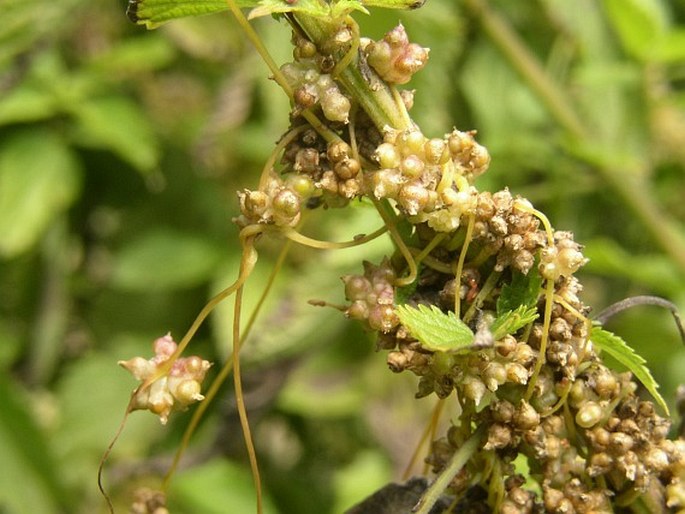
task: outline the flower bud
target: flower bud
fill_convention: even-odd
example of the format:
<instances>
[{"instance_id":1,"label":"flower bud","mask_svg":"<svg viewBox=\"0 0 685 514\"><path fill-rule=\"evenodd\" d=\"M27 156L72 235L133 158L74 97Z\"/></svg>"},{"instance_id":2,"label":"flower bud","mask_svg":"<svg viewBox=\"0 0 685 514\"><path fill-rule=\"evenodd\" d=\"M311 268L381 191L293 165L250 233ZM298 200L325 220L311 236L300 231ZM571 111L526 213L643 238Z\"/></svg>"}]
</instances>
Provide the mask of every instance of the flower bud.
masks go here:
<instances>
[{"instance_id":1,"label":"flower bud","mask_svg":"<svg viewBox=\"0 0 685 514\"><path fill-rule=\"evenodd\" d=\"M404 175L409 178L419 178L424 170L425 164L417 155L411 154L403 159L400 165L400 169L403 174Z\"/></svg>"},{"instance_id":2,"label":"flower bud","mask_svg":"<svg viewBox=\"0 0 685 514\"><path fill-rule=\"evenodd\" d=\"M398 200L401 207L410 215L415 215L422 211L425 208L429 201L429 194L425 187L418 182L414 181L403 185L400 190Z\"/></svg>"},{"instance_id":3,"label":"flower bud","mask_svg":"<svg viewBox=\"0 0 685 514\"><path fill-rule=\"evenodd\" d=\"M381 168L398 168L400 164L400 155L395 145L388 143L383 143L377 147L374 154L376 160Z\"/></svg>"},{"instance_id":4,"label":"flower bud","mask_svg":"<svg viewBox=\"0 0 685 514\"><path fill-rule=\"evenodd\" d=\"M324 115L328 120L346 123L348 122L351 105L350 100L345 96L336 88L332 88L326 90L321 96L320 102Z\"/></svg>"},{"instance_id":5,"label":"flower bud","mask_svg":"<svg viewBox=\"0 0 685 514\"><path fill-rule=\"evenodd\" d=\"M514 415L513 422L517 429L522 430L529 430L537 427L540 423L540 416L533 406L524 400L519 405Z\"/></svg>"},{"instance_id":6,"label":"flower bud","mask_svg":"<svg viewBox=\"0 0 685 514\"><path fill-rule=\"evenodd\" d=\"M576 423L583 428L589 428L600 422L603 416L603 410L597 402L591 401L587 401L582 404L575 416Z\"/></svg>"},{"instance_id":7,"label":"flower bud","mask_svg":"<svg viewBox=\"0 0 685 514\"><path fill-rule=\"evenodd\" d=\"M371 329L386 333L391 331L400 322L393 306L389 305L377 305L372 307L369 313L368 321Z\"/></svg>"}]
</instances>

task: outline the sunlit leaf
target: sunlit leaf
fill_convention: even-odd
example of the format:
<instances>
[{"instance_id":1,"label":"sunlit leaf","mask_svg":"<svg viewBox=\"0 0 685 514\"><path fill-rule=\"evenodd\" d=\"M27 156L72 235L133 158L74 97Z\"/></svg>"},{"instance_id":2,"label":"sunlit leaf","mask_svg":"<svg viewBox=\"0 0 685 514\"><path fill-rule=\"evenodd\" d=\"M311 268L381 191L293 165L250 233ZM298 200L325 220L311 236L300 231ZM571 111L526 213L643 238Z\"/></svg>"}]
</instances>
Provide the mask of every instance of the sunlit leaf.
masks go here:
<instances>
[{"instance_id":1,"label":"sunlit leaf","mask_svg":"<svg viewBox=\"0 0 685 514\"><path fill-rule=\"evenodd\" d=\"M42 130L22 131L5 139L0 146L0 255L10 257L20 254L33 246L56 216L63 212L76 197L80 188L80 166L72 153L59 137L48 131Z\"/></svg>"},{"instance_id":2,"label":"sunlit leaf","mask_svg":"<svg viewBox=\"0 0 685 514\"><path fill-rule=\"evenodd\" d=\"M587 271L618 277L625 277L636 283L643 284L656 293L669 297L678 296L685 288L685 281L679 278L677 267L674 262L664 255L655 253L641 254L630 252L613 240L598 238L586 242L584 253L590 260L586 267Z\"/></svg>"},{"instance_id":3,"label":"sunlit leaf","mask_svg":"<svg viewBox=\"0 0 685 514\"><path fill-rule=\"evenodd\" d=\"M125 246L116 256L112 276L112 283L115 287L131 291L165 290L195 286L210 278L221 256L220 250L212 241L192 234L160 229L144 235Z\"/></svg>"},{"instance_id":4,"label":"sunlit leaf","mask_svg":"<svg viewBox=\"0 0 685 514\"><path fill-rule=\"evenodd\" d=\"M521 305L513 311L507 311L497 317L490 327L494 339L498 340L508 334L513 334L538 318L538 313L536 307L528 307L525 305Z\"/></svg>"},{"instance_id":5,"label":"sunlit leaf","mask_svg":"<svg viewBox=\"0 0 685 514\"><path fill-rule=\"evenodd\" d=\"M664 34L667 28L663 11L659 1L653 0L604 0L605 5L609 20L617 32L626 50L639 59L648 59L656 48L660 39Z\"/></svg>"},{"instance_id":6,"label":"sunlit leaf","mask_svg":"<svg viewBox=\"0 0 685 514\"><path fill-rule=\"evenodd\" d=\"M159 157L159 150L151 123L137 104L122 96L114 96L103 98L93 99L80 105L74 113L77 124L75 135L80 143L88 146L110 150L141 172L148 172L154 170L158 163Z\"/></svg>"},{"instance_id":7,"label":"sunlit leaf","mask_svg":"<svg viewBox=\"0 0 685 514\"><path fill-rule=\"evenodd\" d=\"M629 370L644 386L657 402L663 409L668 416L669 413L668 406L658 391L658 384L652 376L650 370L645 366L646 361L631 348L623 339L616 335L599 327L593 327L590 338L593 344L598 348L604 351Z\"/></svg>"},{"instance_id":8,"label":"sunlit leaf","mask_svg":"<svg viewBox=\"0 0 685 514\"><path fill-rule=\"evenodd\" d=\"M456 351L472 343L474 335L467 325L457 318L453 312L444 313L434 305L429 306L421 305L416 308L401 304L396 310L401 322L420 343L425 348L432 351Z\"/></svg>"},{"instance_id":9,"label":"sunlit leaf","mask_svg":"<svg viewBox=\"0 0 685 514\"><path fill-rule=\"evenodd\" d=\"M0 125L12 123L22 123L43 120L53 116L57 111L57 104L53 95L45 90L26 85L22 85L12 90L9 94L5 95L0 103Z\"/></svg>"},{"instance_id":10,"label":"sunlit leaf","mask_svg":"<svg viewBox=\"0 0 685 514\"><path fill-rule=\"evenodd\" d=\"M675 29L666 34L659 43L655 51L653 56L655 60L666 63L681 63L685 58L685 29Z\"/></svg>"},{"instance_id":11,"label":"sunlit leaf","mask_svg":"<svg viewBox=\"0 0 685 514\"><path fill-rule=\"evenodd\" d=\"M169 495L170 511L175 512L189 512L208 514L224 514L228 511L238 513L248 513L256 511L256 497L251 475L249 469L219 458L216 458L177 474ZM275 514L277 510L266 493L262 493L264 502L264 514Z\"/></svg>"}]
</instances>

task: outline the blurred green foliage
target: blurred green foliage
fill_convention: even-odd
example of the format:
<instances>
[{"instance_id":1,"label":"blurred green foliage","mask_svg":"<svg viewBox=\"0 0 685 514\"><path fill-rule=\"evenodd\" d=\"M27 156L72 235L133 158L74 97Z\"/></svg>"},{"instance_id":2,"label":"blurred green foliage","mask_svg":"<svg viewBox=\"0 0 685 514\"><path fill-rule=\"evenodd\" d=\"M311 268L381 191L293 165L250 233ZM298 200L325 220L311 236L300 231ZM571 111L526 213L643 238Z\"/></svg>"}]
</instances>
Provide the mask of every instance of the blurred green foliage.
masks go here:
<instances>
[{"instance_id":1,"label":"blurred green foliage","mask_svg":"<svg viewBox=\"0 0 685 514\"><path fill-rule=\"evenodd\" d=\"M237 273L239 245L230 218L237 213L236 189L254 186L263 164L287 122L288 104L228 14L182 20L149 32L126 21L124 3L99 0L0 0L0 394L0 512L15 513L105 512L94 482L99 459L120 422L134 383L115 361L149 353L151 340L169 331L179 339L210 294L233 281ZM591 259L583 274L586 302L597 310L630 294L658 294L685 305L685 2L661 0L541 0L533 2L431 0L422 10L407 13L374 10L371 17L358 16L364 34L377 38L401 18L413 40L431 48L431 63L410 85L418 91L412 114L428 135L439 135L453 128L476 129L493 156L492 168L479 183L481 190L506 188L530 198L560 228L574 231ZM245 349L247 393L267 490L267 513L337 512L399 475L430 413L430 400L414 401L412 378L391 375L366 335L334 310L308 306L308 298L342 302L341 274L360 270L360 259L378 260L391 245L383 239L365 249L325 253L295 248ZM254 498L231 391L227 388L203 422L169 494L173 513L249 512ZM148 413L133 413L108 465L104 479L119 510L125 511L135 486L158 483L179 441L189 415L178 415L164 428ZM641 306L608 325L645 357L669 403L685 369L685 353L668 313ZM361 207L315 214L305 229L324 239L343 240L381 225L371 210ZM230 315L226 304L198 334L191 351L219 362L228 354ZM261 242L260 263L246 290L246 313L254 306L280 248L280 242ZM262 18L255 25L278 62L289 60L287 26Z\"/></svg>"}]
</instances>

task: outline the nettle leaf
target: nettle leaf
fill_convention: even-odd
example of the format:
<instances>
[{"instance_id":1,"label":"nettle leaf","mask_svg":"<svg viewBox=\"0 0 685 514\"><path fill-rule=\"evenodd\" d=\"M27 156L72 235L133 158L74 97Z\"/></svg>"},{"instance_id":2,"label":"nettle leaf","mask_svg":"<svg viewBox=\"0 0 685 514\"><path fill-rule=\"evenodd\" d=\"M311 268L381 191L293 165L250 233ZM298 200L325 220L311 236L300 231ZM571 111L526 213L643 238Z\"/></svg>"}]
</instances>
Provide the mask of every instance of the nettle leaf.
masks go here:
<instances>
[{"instance_id":1,"label":"nettle leaf","mask_svg":"<svg viewBox=\"0 0 685 514\"><path fill-rule=\"evenodd\" d=\"M252 8L249 14L249 18L289 12L297 12L316 17L337 17L348 13L357 10L367 13L366 7L379 7L403 9L415 9L424 4L426 0L339 0L329 3L325 3L320 0L235 0L236 5L240 8ZM135 23L144 25L149 29L155 28L166 22L180 18L223 12L229 9L226 0L129 0L127 12L129 19Z\"/></svg>"},{"instance_id":2,"label":"nettle leaf","mask_svg":"<svg viewBox=\"0 0 685 514\"><path fill-rule=\"evenodd\" d=\"M537 319L538 313L536 307L529 307L525 305L520 305L516 310L505 312L497 317L490 327L494 339L498 340L509 334L513 334L525 326Z\"/></svg>"},{"instance_id":3,"label":"nettle leaf","mask_svg":"<svg viewBox=\"0 0 685 514\"><path fill-rule=\"evenodd\" d=\"M516 311L520 306L529 307L534 307L537 303L542 284L542 277L534 271L535 269L527 274L516 271L513 272L512 278L510 283L503 286L497 302L496 307L498 318L509 311Z\"/></svg>"},{"instance_id":4,"label":"nettle leaf","mask_svg":"<svg viewBox=\"0 0 685 514\"><path fill-rule=\"evenodd\" d=\"M604 351L629 370L644 386L668 416L669 410L665 401L658 391L658 384L652 376L649 370L645 365L646 361L631 348L623 339L616 335L597 326L592 329L590 339L595 346Z\"/></svg>"},{"instance_id":5,"label":"nettle leaf","mask_svg":"<svg viewBox=\"0 0 685 514\"><path fill-rule=\"evenodd\" d=\"M457 318L453 312L444 313L435 306L420 305L416 308L406 305L401 305L396 310L401 322L420 343L425 348L432 351L457 351L473 343L474 335L467 325Z\"/></svg>"}]
</instances>

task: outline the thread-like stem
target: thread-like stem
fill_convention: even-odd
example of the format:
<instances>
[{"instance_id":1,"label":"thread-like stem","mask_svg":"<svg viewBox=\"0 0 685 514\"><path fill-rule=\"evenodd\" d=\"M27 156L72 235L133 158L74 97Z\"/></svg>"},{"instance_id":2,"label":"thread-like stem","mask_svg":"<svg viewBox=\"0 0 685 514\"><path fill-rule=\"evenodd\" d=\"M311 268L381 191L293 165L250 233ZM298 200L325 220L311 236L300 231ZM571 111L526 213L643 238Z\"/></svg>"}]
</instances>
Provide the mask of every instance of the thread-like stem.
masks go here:
<instances>
[{"instance_id":1,"label":"thread-like stem","mask_svg":"<svg viewBox=\"0 0 685 514\"><path fill-rule=\"evenodd\" d=\"M317 240L304 235L298 232L294 229L290 227L281 227L274 229L277 233L281 233L286 237L296 243L313 248L320 249L344 249L362 245L376 238L385 233L389 229L385 226L383 226L370 234L358 237L349 241L341 242L336 242Z\"/></svg>"},{"instance_id":2,"label":"thread-like stem","mask_svg":"<svg viewBox=\"0 0 685 514\"><path fill-rule=\"evenodd\" d=\"M470 214L465 239L462 247L457 265L455 271L455 288L454 311L457 318L460 318L460 304L461 298L460 294L461 284L461 278L463 271L465 260L470 243L472 239L473 230L475 223L475 214Z\"/></svg>"},{"instance_id":3,"label":"thread-like stem","mask_svg":"<svg viewBox=\"0 0 685 514\"><path fill-rule=\"evenodd\" d=\"M402 130L410 128L412 124L406 113L403 103L399 102L388 85L378 77L370 67L364 64L363 74L358 54L351 57L343 55L342 59L351 61L340 70L336 70L336 79L370 117L378 129L382 131L386 127ZM294 27L305 35L319 47L333 35L340 25L340 20L318 18L295 12L287 17Z\"/></svg>"},{"instance_id":4,"label":"thread-like stem","mask_svg":"<svg viewBox=\"0 0 685 514\"><path fill-rule=\"evenodd\" d=\"M205 394L205 398L194 411L190 421L184 432L181 442L174 456L172 463L163 480L162 490L167 490L170 482L191 439L201 419L233 368L233 358L231 354L226 361ZM248 336L273 286L276 277L283 265L292 245L291 241L286 241L272 269L268 280L257 303L254 308L246 325L241 334L241 346Z\"/></svg>"},{"instance_id":5,"label":"thread-like stem","mask_svg":"<svg viewBox=\"0 0 685 514\"><path fill-rule=\"evenodd\" d=\"M256 490L257 510L257 514L262 514L263 510L262 499L262 491L261 480L255 450L248 419L246 408L244 402L244 396L242 388L242 380L240 368L240 348L241 344L240 331L240 318L242 302L243 284L237 289L234 307L233 328L233 374L236 402L244 440L247 450L254 483ZM243 274L244 260L241 264L241 275Z\"/></svg>"},{"instance_id":6,"label":"thread-like stem","mask_svg":"<svg viewBox=\"0 0 685 514\"><path fill-rule=\"evenodd\" d=\"M447 465L433 483L425 492L417 505L413 509L416 514L429 514L433 507L452 480L474 454L480 445L482 437L485 431L485 425L481 425L453 455Z\"/></svg>"}]
</instances>

